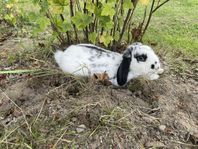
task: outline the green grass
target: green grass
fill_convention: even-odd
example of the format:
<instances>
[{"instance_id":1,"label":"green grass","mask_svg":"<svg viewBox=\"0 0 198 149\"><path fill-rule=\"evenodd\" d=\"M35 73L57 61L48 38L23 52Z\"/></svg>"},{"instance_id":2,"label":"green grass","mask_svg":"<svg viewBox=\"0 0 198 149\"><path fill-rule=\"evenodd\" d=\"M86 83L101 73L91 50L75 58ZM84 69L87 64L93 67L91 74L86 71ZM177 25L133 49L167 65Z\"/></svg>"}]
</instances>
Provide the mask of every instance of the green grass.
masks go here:
<instances>
[{"instance_id":1,"label":"green grass","mask_svg":"<svg viewBox=\"0 0 198 149\"><path fill-rule=\"evenodd\" d=\"M153 16L149 27L144 37L144 41L149 42L154 42L158 43L159 46L164 46L165 50L169 50L175 52L181 52L187 54L187 55L198 56L198 20L197 16L198 12L198 1L196 0L172 0L160 8L157 12L155 12Z\"/></svg>"}]
</instances>

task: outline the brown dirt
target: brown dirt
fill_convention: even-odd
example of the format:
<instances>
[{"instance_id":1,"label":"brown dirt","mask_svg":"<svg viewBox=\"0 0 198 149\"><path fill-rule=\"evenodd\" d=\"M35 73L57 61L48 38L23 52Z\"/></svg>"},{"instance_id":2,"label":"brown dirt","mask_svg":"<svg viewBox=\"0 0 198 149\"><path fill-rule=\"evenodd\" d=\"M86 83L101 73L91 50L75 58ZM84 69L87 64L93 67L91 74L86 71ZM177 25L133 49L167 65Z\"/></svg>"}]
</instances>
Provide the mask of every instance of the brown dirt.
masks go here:
<instances>
[{"instance_id":1,"label":"brown dirt","mask_svg":"<svg viewBox=\"0 0 198 149\"><path fill-rule=\"evenodd\" d=\"M51 75L37 76L27 74L19 75L0 75L0 81L1 88L0 95L0 148L29 148L75 148L132 148L136 149L143 148L168 148L183 149L198 148L198 107L197 103L198 97L198 82L193 79L183 79L173 74L166 67L166 73L162 75L160 79L152 82L141 79L134 80L125 88L117 88L110 86L104 86L88 79L75 78L71 76L69 77L59 73ZM17 69L32 65L35 61L15 61L10 65L6 63L8 55L20 47L12 40L3 41L0 47L0 52L2 63L1 69ZM54 67L56 67L54 62L51 58L48 62Z\"/></svg>"}]
</instances>

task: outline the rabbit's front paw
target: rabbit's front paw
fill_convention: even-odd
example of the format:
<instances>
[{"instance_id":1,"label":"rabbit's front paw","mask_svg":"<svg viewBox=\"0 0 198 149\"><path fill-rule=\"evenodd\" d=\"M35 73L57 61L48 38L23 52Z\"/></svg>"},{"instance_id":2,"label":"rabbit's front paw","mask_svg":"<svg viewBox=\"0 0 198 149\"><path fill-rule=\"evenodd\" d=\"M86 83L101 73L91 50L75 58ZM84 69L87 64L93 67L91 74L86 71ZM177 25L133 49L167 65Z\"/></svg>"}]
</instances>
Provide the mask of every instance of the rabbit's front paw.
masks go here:
<instances>
[{"instance_id":1,"label":"rabbit's front paw","mask_svg":"<svg viewBox=\"0 0 198 149\"><path fill-rule=\"evenodd\" d=\"M162 74L164 71L165 70L161 68L158 70L158 74Z\"/></svg>"},{"instance_id":2,"label":"rabbit's front paw","mask_svg":"<svg viewBox=\"0 0 198 149\"><path fill-rule=\"evenodd\" d=\"M149 76L148 79L151 80L156 80L160 77L159 76L158 74L153 74Z\"/></svg>"}]
</instances>

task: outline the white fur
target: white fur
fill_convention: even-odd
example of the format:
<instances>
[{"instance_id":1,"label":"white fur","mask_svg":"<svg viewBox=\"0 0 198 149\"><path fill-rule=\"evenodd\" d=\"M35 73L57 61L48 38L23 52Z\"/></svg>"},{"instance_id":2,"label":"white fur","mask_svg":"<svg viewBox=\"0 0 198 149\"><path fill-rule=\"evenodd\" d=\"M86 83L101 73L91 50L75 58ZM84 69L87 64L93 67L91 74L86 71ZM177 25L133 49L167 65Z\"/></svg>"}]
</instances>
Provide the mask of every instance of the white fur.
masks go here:
<instances>
[{"instance_id":1,"label":"white fur","mask_svg":"<svg viewBox=\"0 0 198 149\"><path fill-rule=\"evenodd\" d=\"M102 73L106 71L110 79L109 81L111 81L113 85L118 85L117 80L117 72L121 62L122 62L123 56L123 55L118 53L109 51L93 45L91 44L81 44L77 45L72 45L67 48L64 52L58 50L55 54L55 59L59 66L64 72L69 73L80 76L91 76L95 73ZM152 49L149 47L145 45L139 44L134 44L136 45L131 45L126 49L131 48L133 49L131 53L131 61L130 68L127 79L127 82L134 78L141 76L146 76L151 80L158 79L159 75L157 74L163 73L163 69L161 69L159 59ZM142 53L147 54L148 57L146 62L137 62L137 61L134 57L134 55L138 53ZM155 69L151 69L151 64L155 63L156 62L158 63L155 65Z\"/></svg>"}]
</instances>

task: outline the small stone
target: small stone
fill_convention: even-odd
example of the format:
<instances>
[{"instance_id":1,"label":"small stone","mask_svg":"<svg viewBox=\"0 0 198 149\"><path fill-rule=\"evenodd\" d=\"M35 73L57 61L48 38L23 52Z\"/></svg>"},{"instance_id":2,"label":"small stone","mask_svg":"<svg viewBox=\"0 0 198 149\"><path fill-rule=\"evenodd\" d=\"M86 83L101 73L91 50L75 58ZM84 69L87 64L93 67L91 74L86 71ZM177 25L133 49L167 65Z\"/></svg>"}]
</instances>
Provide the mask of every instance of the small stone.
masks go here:
<instances>
[{"instance_id":1,"label":"small stone","mask_svg":"<svg viewBox=\"0 0 198 149\"><path fill-rule=\"evenodd\" d=\"M82 124L80 125L76 128L77 133L78 132L79 133L83 132L86 128L87 127L83 124Z\"/></svg>"},{"instance_id":2,"label":"small stone","mask_svg":"<svg viewBox=\"0 0 198 149\"><path fill-rule=\"evenodd\" d=\"M160 124L159 129L164 132L166 128L166 126L165 125L161 125Z\"/></svg>"},{"instance_id":3,"label":"small stone","mask_svg":"<svg viewBox=\"0 0 198 149\"><path fill-rule=\"evenodd\" d=\"M77 120L77 118L76 117L72 117L71 121L74 122L78 121Z\"/></svg>"}]
</instances>

